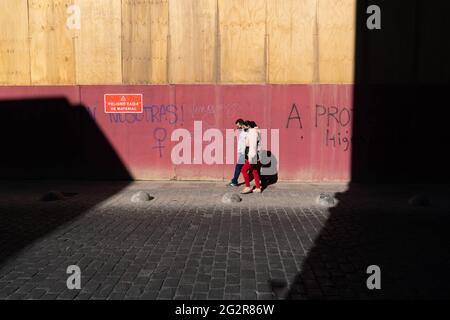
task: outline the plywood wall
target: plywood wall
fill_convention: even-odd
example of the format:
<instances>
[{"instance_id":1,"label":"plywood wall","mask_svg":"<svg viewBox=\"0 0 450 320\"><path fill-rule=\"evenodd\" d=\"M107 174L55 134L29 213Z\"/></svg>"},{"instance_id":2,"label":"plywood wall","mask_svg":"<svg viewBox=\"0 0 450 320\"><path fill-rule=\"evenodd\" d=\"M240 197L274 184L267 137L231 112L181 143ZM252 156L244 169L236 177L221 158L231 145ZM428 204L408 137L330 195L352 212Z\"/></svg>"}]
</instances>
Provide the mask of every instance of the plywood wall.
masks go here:
<instances>
[{"instance_id":1,"label":"plywood wall","mask_svg":"<svg viewBox=\"0 0 450 320\"><path fill-rule=\"evenodd\" d=\"M167 82L167 50L168 28L168 0L144 0L140 1L132 0L122 0L122 32L123 36L122 45L123 73L123 82L129 84L139 84L162 83Z\"/></svg>"},{"instance_id":2,"label":"plywood wall","mask_svg":"<svg viewBox=\"0 0 450 320\"><path fill-rule=\"evenodd\" d=\"M266 0L219 0L220 44L220 81L226 83L261 83L266 81Z\"/></svg>"},{"instance_id":3,"label":"plywood wall","mask_svg":"<svg viewBox=\"0 0 450 320\"><path fill-rule=\"evenodd\" d=\"M29 25L31 60L31 80L32 84L71 84L76 83L74 34L66 27L67 14L67 10L73 2L72 0L29 0Z\"/></svg>"},{"instance_id":4,"label":"plywood wall","mask_svg":"<svg viewBox=\"0 0 450 320\"><path fill-rule=\"evenodd\" d=\"M0 11L0 84L155 84L178 83L233 83L237 84L256 83L353 83L356 0L95 0L0 0L2 7ZM78 31L67 28L68 7L73 4L81 7L81 27Z\"/></svg>"},{"instance_id":5,"label":"plywood wall","mask_svg":"<svg viewBox=\"0 0 450 320\"><path fill-rule=\"evenodd\" d=\"M268 81L272 83L310 83L315 81L317 48L316 12L317 0L266 0L268 8L267 12L268 16L267 25L269 37Z\"/></svg>"},{"instance_id":6,"label":"plywood wall","mask_svg":"<svg viewBox=\"0 0 450 320\"><path fill-rule=\"evenodd\" d=\"M76 0L75 3L81 7L81 28L75 41L76 49L76 75L77 83L82 84L118 84L122 83L122 61L121 38L121 1L113 0Z\"/></svg>"},{"instance_id":7,"label":"plywood wall","mask_svg":"<svg viewBox=\"0 0 450 320\"><path fill-rule=\"evenodd\" d=\"M28 23L27 0L1 0L0 15L0 84L30 84L30 57L28 31Z\"/></svg>"},{"instance_id":8,"label":"plywood wall","mask_svg":"<svg viewBox=\"0 0 450 320\"><path fill-rule=\"evenodd\" d=\"M356 11L356 0L318 0L319 5L318 9L319 61L318 63L320 72L319 79L319 83L353 83L354 71L355 33Z\"/></svg>"},{"instance_id":9,"label":"plywood wall","mask_svg":"<svg viewBox=\"0 0 450 320\"><path fill-rule=\"evenodd\" d=\"M175 83L211 83L216 81L216 70L218 61L216 53L217 41L217 0L170 0L170 55L170 82Z\"/></svg>"}]
</instances>

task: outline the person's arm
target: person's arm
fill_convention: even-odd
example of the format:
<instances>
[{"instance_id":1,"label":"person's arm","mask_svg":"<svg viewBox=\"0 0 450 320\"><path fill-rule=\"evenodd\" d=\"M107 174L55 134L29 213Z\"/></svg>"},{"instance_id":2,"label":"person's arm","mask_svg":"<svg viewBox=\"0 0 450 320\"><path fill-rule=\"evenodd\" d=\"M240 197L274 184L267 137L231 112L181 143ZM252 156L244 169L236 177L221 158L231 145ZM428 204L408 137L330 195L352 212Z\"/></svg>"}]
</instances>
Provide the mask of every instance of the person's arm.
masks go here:
<instances>
[{"instance_id":1,"label":"person's arm","mask_svg":"<svg viewBox=\"0 0 450 320\"><path fill-rule=\"evenodd\" d=\"M248 135L249 148L248 157L250 163L252 164L256 164L257 162L257 157L256 159L257 151L257 142L258 136L256 130L249 130Z\"/></svg>"},{"instance_id":2,"label":"person's arm","mask_svg":"<svg viewBox=\"0 0 450 320\"><path fill-rule=\"evenodd\" d=\"M246 138L245 132L241 131L240 130L238 137L238 145L237 150L238 154L244 154L245 152L245 136Z\"/></svg>"}]
</instances>

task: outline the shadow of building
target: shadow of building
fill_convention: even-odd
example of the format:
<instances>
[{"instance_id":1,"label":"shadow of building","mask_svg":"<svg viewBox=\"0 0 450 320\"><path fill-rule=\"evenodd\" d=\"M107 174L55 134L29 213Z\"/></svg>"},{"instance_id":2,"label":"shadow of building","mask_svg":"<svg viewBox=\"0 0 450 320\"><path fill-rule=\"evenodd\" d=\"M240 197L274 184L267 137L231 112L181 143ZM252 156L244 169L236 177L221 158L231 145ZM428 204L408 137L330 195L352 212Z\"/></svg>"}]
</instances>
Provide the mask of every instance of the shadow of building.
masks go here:
<instances>
[{"instance_id":1,"label":"shadow of building","mask_svg":"<svg viewBox=\"0 0 450 320\"><path fill-rule=\"evenodd\" d=\"M449 2L403 1L357 1L356 53L352 158L352 180L346 192L335 195L339 203L328 211L327 219L307 256L287 295L291 299L409 299L450 298L450 259L448 253L450 249L450 207L448 203L450 168L450 157L446 151L450 137L447 122L449 118L448 97L450 78L450 44L445 33L449 24L447 16L450 9ZM377 4L381 9L381 30L369 30L366 26L367 6ZM366 268L375 264L381 268L381 290L369 290L366 284L369 275ZM415 194L428 199L431 205L427 207L413 206L408 202Z\"/></svg>"},{"instance_id":2,"label":"shadow of building","mask_svg":"<svg viewBox=\"0 0 450 320\"><path fill-rule=\"evenodd\" d=\"M113 148L85 107L72 105L64 98L8 100L0 101L0 116L2 123L0 130L2 153L0 160L0 266L7 259L45 235L81 215L87 210L118 192L128 184L131 176ZM59 206L40 206L40 194L31 199L27 199L27 190L20 189L25 185L24 180L29 180L31 184L49 191L56 185L64 185L67 190L59 190L60 194L73 200L64 204L64 210ZM87 199L78 201L76 197L85 197L76 190L80 180L97 180L99 179L118 180L114 183L109 183L107 188L92 183ZM24 197L22 206L10 206L10 198Z\"/></svg>"}]
</instances>

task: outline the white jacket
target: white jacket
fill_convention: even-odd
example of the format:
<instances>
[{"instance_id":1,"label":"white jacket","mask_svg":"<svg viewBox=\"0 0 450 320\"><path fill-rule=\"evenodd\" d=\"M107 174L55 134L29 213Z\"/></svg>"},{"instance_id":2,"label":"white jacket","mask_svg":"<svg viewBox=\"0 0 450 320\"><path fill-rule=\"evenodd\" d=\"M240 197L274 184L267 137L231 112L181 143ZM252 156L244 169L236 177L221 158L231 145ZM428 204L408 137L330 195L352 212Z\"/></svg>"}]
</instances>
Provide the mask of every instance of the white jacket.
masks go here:
<instances>
[{"instance_id":1,"label":"white jacket","mask_svg":"<svg viewBox=\"0 0 450 320\"><path fill-rule=\"evenodd\" d=\"M261 150L261 143L260 145L261 136L260 129L257 127L253 128L249 128L246 138L246 145L249 149L248 154L248 161L252 164L256 164Z\"/></svg>"},{"instance_id":2,"label":"white jacket","mask_svg":"<svg viewBox=\"0 0 450 320\"><path fill-rule=\"evenodd\" d=\"M238 154L245 154L246 141L247 131L246 133L243 129L239 129L238 132L238 145L237 150Z\"/></svg>"}]
</instances>

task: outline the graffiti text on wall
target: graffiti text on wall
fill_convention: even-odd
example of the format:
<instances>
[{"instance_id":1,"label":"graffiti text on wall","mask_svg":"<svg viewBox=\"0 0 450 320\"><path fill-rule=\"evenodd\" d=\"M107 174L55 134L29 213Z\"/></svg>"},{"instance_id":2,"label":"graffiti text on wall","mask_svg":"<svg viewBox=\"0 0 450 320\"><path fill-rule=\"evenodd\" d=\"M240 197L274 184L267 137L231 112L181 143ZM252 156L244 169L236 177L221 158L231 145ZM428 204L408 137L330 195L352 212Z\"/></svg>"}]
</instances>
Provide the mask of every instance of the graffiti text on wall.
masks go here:
<instances>
[{"instance_id":1,"label":"graffiti text on wall","mask_svg":"<svg viewBox=\"0 0 450 320\"><path fill-rule=\"evenodd\" d=\"M172 104L167 105L158 105L144 106L143 114L108 114L110 123L114 124L118 124L122 123L131 124L144 122L149 123L167 123L173 125L183 120L183 116L182 107L178 107Z\"/></svg>"},{"instance_id":2,"label":"graffiti text on wall","mask_svg":"<svg viewBox=\"0 0 450 320\"><path fill-rule=\"evenodd\" d=\"M351 142L351 137L350 137L352 117L353 118L352 109L344 107L327 106L316 104L314 110L314 128L321 130L323 130L323 143L328 147L338 148L339 147L345 151L349 150ZM294 103L291 108L288 117L286 125L286 129L295 128L303 129L304 128L303 124L304 118L301 113L302 110ZM303 141L304 136L300 137Z\"/></svg>"}]
</instances>

